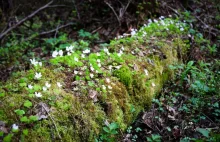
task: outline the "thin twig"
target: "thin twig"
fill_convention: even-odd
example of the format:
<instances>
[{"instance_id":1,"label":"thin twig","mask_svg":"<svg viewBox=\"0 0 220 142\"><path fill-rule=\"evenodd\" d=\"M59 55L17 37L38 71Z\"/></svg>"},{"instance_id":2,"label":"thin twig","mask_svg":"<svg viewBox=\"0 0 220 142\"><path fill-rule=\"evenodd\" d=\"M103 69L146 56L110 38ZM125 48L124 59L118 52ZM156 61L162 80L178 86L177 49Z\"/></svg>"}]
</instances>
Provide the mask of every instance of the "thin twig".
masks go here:
<instances>
[{"instance_id":1,"label":"thin twig","mask_svg":"<svg viewBox=\"0 0 220 142\"><path fill-rule=\"evenodd\" d=\"M41 7L26 17L16 23L16 24L9 28L7 30L0 34L0 39L1 39L7 34L17 27L18 26L25 22L27 20L31 18L37 14L39 12L47 8L49 8L47 7L53 3L53 0L51 1L45 5Z\"/></svg>"},{"instance_id":2,"label":"thin twig","mask_svg":"<svg viewBox=\"0 0 220 142\"><path fill-rule=\"evenodd\" d=\"M80 21L81 17L79 13L78 9L75 3L75 0L72 0L74 6L77 13L77 16Z\"/></svg>"},{"instance_id":3,"label":"thin twig","mask_svg":"<svg viewBox=\"0 0 220 142\"><path fill-rule=\"evenodd\" d=\"M64 25L60 26L55 29L53 29L49 31L39 33L38 35L44 35L52 33L57 31L62 28L64 28L68 26L75 24L71 22L69 23L68 23Z\"/></svg>"},{"instance_id":4,"label":"thin twig","mask_svg":"<svg viewBox=\"0 0 220 142\"><path fill-rule=\"evenodd\" d=\"M54 38L56 38L59 28L58 30L59 27L59 24L58 23L55 33Z\"/></svg>"},{"instance_id":5,"label":"thin twig","mask_svg":"<svg viewBox=\"0 0 220 142\"><path fill-rule=\"evenodd\" d=\"M46 111L48 115L51 119L57 132L58 136L62 142L62 138L61 135L60 135L55 122L53 118L48 111L44 106L45 105L41 105L45 110Z\"/></svg>"},{"instance_id":6,"label":"thin twig","mask_svg":"<svg viewBox=\"0 0 220 142\"><path fill-rule=\"evenodd\" d=\"M119 17L113 7L106 1L105 2L112 10L116 17L118 21L120 26L121 26L120 18Z\"/></svg>"},{"instance_id":7,"label":"thin twig","mask_svg":"<svg viewBox=\"0 0 220 142\"><path fill-rule=\"evenodd\" d=\"M132 0L129 0L129 1L124 10L122 16L122 18L124 14L127 10L127 9L129 6Z\"/></svg>"}]
</instances>

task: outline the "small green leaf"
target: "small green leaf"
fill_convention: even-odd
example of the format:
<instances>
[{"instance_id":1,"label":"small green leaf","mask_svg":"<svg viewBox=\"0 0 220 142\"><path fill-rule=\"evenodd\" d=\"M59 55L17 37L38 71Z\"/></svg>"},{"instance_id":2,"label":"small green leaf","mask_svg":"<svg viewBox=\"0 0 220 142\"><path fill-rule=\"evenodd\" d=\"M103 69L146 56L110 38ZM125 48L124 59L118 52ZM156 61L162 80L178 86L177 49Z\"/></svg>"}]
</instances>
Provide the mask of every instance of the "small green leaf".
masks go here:
<instances>
[{"instance_id":1,"label":"small green leaf","mask_svg":"<svg viewBox=\"0 0 220 142\"><path fill-rule=\"evenodd\" d=\"M25 123L29 122L29 118L28 120L27 116L25 116L21 118L20 121Z\"/></svg>"},{"instance_id":2,"label":"small green leaf","mask_svg":"<svg viewBox=\"0 0 220 142\"><path fill-rule=\"evenodd\" d=\"M0 131L0 137L2 137L4 133L3 131Z\"/></svg>"},{"instance_id":3,"label":"small green leaf","mask_svg":"<svg viewBox=\"0 0 220 142\"><path fill-rule=\"evenodd\" d=\"M38 121L38 116L31 115L30 118L29 116L30 121L35 122L33 121Z\"/></svg>"},{"instance_id":4,"label":"small green leaf","mask_svg":"<svg viewBox=\"0 0 220 142\"><path fill-rule=\"evenodd\" d=\"M27 83L19 83L19 86L22 87L26 87L27 85Z\"/></svg>"},{"instance_id":5,"label":"small green leaf","mask_svg":"<svg viewBox=\"0 0 220 142\"><path fill-rule=\"evenodd\" d=\"M17 115L22 116L26 113L24 112L26 111L18 109L14 111Z\"/></svg>"},{"instance_id":6,"label":"small green leaf","mask_svg":"<svg viewBox=\"0 0 220 142\"><path fill-rule=\"evenodd\" d=\"M108 128L107 127L103 127L103 130L108 133L110 132Z\"/></svg>"},{"instance_id":7,"label":"small green leaf","mask_svg":"<svg viewBox=\"0 0 220 142\"><path fill-rule=\"evenodd\" d=\"M35 96L34 94L29 94L28 96L31 98Z\"/></svg>"},{"instance_id":8,"label":"small green leaf","mask_svg":"<svg viewBox=\"0 0 220 142\"><path fill-rule=\"evenodd\" d=\"M8 135L4 137L3 142L11 142L11 140L13 136L13 134L8 134Z\"/></svg>"},{"instance_id":9,"label":"small green leaf","mask_svg":"<svg viewBox=\"0 0 220 142\"><path fill-rule=\"evenodd\" d=\"M118 128L118 124L113 122L113 124L112 122L109 126L110 130L113 130Z\"/></svg>"},{"instance_id":10,"label":"small green leaf","mask_svg":"<svg viewBox=\"0 0 220 142\"><path fill-rule=\"evenodd\" d=\"M6 95L4 93L0 93L0 97L4 97Z\"/></svg>"},{"instance_id":11,"label":"small green leaf","mask_svg":"<svg viewBox=\"0 0 220 142\"><path fill-rule=\"evenodd\" d=\"M208 138L209 137L209 133L210 131L206 129L202 128L197 128L196 130L199 132L204 136Z\"/></svg>"},{"instance_id":12,"label":"small green leaf","mask_svg":"<svg viewBox=\"0 0 220 142\"><path fill-rule=\"evenodd\" d=\"M26 136L28 135L28 129L25 129L21 132Z\"/></svg>"},{"instance_id":13,"label":"small green leaf","mask_svg":"<svg viewBox=\"0 0 220 142\"><path fill-rule=\"evenodd\" d=\"M31 102L28 100L26 100L24 104L25 107L30 108L32 106L32 102Z\"/></svg>"}]
</instances>

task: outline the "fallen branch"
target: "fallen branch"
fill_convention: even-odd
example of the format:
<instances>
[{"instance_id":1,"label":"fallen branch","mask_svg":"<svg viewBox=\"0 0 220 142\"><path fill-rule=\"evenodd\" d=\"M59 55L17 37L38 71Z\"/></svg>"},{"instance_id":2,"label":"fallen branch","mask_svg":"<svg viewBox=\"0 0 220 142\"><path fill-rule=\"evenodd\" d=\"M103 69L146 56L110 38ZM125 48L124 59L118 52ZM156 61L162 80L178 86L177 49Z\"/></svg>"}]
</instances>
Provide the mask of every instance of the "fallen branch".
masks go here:
<instances>
[{"instance_id":1,"label":"fallen branch","mask_svg":"<svg viewBox=\"0 0 220 142\"><path fill-rule=\"evenodd\" d=\"M23 23L27 20L31 18L37 14L39 12L49 7L53 2L53 0L51 1L45 5L41 7L26 17L19 21L14 25L6 30L0 34L0 40L6 35L14 29Z\"/></svg>"}]
</instances>

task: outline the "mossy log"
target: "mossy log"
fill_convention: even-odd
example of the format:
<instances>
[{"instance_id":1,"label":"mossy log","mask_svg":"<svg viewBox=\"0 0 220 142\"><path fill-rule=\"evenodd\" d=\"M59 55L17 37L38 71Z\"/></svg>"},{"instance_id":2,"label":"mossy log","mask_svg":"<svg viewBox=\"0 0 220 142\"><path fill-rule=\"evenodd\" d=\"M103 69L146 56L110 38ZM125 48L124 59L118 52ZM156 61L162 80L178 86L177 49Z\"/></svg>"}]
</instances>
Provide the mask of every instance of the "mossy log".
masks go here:
<instances>
[{"instance_id":1,"label":"mossy log","mask_svg":"<svg viewBox=\"0 0 220 142\"><path fill-rule=\"evenodd\" d=\"M169 31L163 28L156 27L153 25L149 28L144 28L134 36L112 41L107 50L96 53L91 53L84 58L79 56L82 54L79 50L69 56L56 57L50 60L51 65L42 67L38 66L29 70L15 73L6 83L2 83L0 89L1 96L0 109L0 122L4 122L4 137L11 136L13 137L12 141L24 140L30 142L40 141L44 142L55 141L75 141L77 142L94 141L103 131L102 127L106 125L104 122L113 122L117 123L122 131L126 129L135 119L140 112L150 107L152 99L162 88L164 83L172 78L173 72L168 65L176 64L182 61L178 58L178 54L185 55L188 46L182 38L185 34L176 27ZM12 124L16 124L20 127L18 132L12 132L11 128ZM38 80L34 79L35 72L42 72L42 77ZM49 82L51 85L46 91L42 91L45 82ZM42 97L38 98L33 94L36 92L42 92ZM96 60L101 60L102 67L97 66ZM28 107L24 104L28 100L33 104ZM38 116L38 121L32 120L30 116ZM151 34L148 36L143 36L143 30ZM26 114L19 114L17 110L23 110ZM26 86L31 83L34 87L31 89ZM22 132L27 129L29 134ZM59 81L63 86L57 85ZM24 116L29 120L25 121ZM96 69L96 74L92 71ZM90 69L92 65L94 69Z\"/></svg>"}]
</instances>

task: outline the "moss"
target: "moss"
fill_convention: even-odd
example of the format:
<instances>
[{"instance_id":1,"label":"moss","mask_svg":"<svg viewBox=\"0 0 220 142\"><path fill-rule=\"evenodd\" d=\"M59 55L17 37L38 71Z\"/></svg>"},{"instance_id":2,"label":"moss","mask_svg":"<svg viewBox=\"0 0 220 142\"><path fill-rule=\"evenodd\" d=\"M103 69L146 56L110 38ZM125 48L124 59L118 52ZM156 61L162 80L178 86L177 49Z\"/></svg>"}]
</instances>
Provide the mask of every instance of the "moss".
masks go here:
<instances>
[{"instance_id":1,"label":"moss","mask_svg":"<svg viewBox=\"0 0 220 142\"><path fill-rule=\"evenodd\" d=\"M160 91L163 85L172 75L173 71L169 69L168 65L178 63L178 49L181 48L186 53L186 45L179 36L174 34L172 43L170 39L161 40L159 34L155 39L147 37L146 38L134 37L113 41L109 48L116 53L108 55L104 52L100 53L101 57L93 53L83 60L78 54L82 52L77 52L70 56L59 57L50 60L53 65L49 67L34 68L29 70L15 73L12 78L5 83L1 83L0 91L6 95L1 98L0 109L0 120L4 120L9 131L13 123L19 124L21 130L26 129L30 130L28 136L25 136L25 141L60 141L60 136L63 141L74 141L78 142L83 141L92 141L99 136L104 125L104 121L115 122L119 124L121 130L125 130L128 125L131 124L137 115L146 108L150 107L152 98ZM36 115L37 113L36 109L39 103L44 103L49 109L49 116L46 112L47 118L39 121L27 124L20 121L20 117L14 112L17 108L25 111L25 116ZM94 78L80 80L80 78L85 78L85 76L81 76L75 81L71 70L79 70L83 63L87 67L84 75L89 76L92 72L90 69L90 63L97 69L102 69L102 72L95 74ZM97 102L90 97L89 90L97 90ZM30 97L29 95L37 91L42 91L43 98ZM43 93L42 88L46 82L50 82L51 88L47 91ZM115 70L114 62L122 67L117 69L112 72L107 69L111 64ZM26 100L32 101L33 105L30 109L26 108L23 104ZM33 79L35 72L41 72L43 77L39 80ZM79 82L79 92L73 90L72 85L77 81ZM27 89L27 84L31 84L37 86L32 91ZM121 50L122 45L124 48L123 55L119 57L116 52ZM73 62L74 57L79 57L81 62ZM102 65L98 68L97 59L101 60ZM61 82L64 86L60 88L55 83ZM20 140L21 131L16 136ZM62 67L55 68L56 65L60 65ZM156 29L150 29L152 32L158 28L154 27ZM104 85L106 89L100 88ZM108 77L110 81L105 81ZM72 75L65 76L69 73ZM147 69L148 74L145 73ZM66 87L64 83L68 84ZM154 35L160 32L152 34ZM43 111L42 107L40 110Z\"/></svg>"},{"instance_id":2,"label":"moss","mask_svg":"<svg viewBox=\"0 0 220 142\"><path fill-rule=\"evenodd\" d=\"M124 65L125 66L123 66L119 69L114 71L113 74L115 77L119 78L119 81L123 83L125 86L129 88L131 86L132 82L132 73L129 68L130 67L128 67Z\"/></svg>"}]
</instances>

